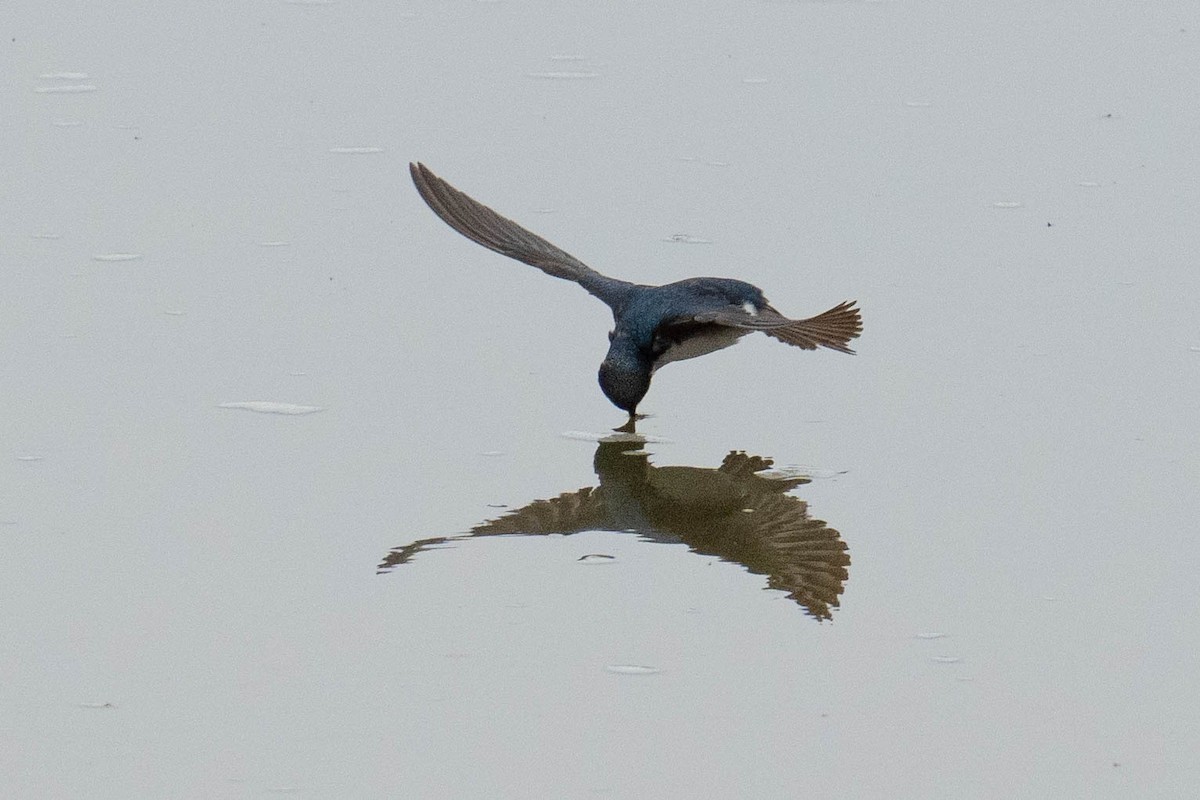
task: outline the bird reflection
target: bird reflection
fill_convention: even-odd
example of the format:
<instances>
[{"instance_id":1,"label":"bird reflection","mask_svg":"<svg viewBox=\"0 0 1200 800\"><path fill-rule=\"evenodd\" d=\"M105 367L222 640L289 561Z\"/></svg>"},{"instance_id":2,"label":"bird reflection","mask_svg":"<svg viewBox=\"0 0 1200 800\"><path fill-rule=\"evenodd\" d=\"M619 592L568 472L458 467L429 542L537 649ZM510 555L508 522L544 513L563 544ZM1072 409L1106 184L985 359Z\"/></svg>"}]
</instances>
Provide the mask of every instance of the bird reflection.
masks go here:
<instances>
[{"instance_id":1,"label":"bird reflection","mask_svg":"<svg viewBox=\"0 0 1200 800\"><path fill-rule=\"evenodd\" d=\"M717 468L651 465L643 443L629 425L599 442L593 463L600 484L538 501L475 527L466 534L425 539L393 549L378 567L381 574L409 561L419 552L478 536L570 534L585 531L637 532L644 541L686 544L692 551L742 565L753 574L766 575L768 588L780 590L818 620L830 619L848 577L849 555L838 531L809 516L807 503L787 493L797 486L811 481L806 477L767 477L757 473L772 467L773 460L732 450Z\"/></svg>"}]
</instances>

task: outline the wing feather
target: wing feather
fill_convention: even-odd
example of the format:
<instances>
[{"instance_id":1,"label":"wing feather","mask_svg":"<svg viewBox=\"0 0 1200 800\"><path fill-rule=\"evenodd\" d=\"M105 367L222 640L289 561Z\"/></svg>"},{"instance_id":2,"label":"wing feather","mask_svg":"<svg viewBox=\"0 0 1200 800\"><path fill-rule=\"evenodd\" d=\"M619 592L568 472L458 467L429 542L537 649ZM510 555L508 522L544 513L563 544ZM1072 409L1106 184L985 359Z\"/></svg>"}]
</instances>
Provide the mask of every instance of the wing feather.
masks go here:
<instances>
[{"instance_id":1,"label":"wing feather","mask_svg":"<svg viewBox=\"0 0 1200 800\"><path fill-rule=\"evenodd\" d=\"M451 185L420 163L410 163L410 173L415 186L426 203L448 225L467 238L493 251L535 267L549 275L579 283L585 290L612 306L620 302L633 284L606 276L592 269L573 256L474 199Z\"/></svg>"}]
</instances>

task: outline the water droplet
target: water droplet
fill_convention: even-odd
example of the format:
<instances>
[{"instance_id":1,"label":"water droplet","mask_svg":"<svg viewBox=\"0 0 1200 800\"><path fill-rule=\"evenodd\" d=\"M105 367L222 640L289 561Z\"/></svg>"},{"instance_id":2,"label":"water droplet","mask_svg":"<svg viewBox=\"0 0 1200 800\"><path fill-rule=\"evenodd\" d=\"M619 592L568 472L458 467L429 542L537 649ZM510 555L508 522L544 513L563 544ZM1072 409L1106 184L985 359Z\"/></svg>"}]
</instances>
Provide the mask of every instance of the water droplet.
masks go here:
<instances>
[{"instance_id":1,"label":"water droplet","mask_svg":"<svg viewBox=\"0 0 1200 800\"><path fill-rule=\"evenodd\" d=\"M640 665L608 665L604 668L609 672L624 675L649 675L658 674L662 671L656 667Z\"/></svg>"},{"instance_id":2,"label":"water droplet","mask_svg":"<svg viewBox=\"0 0 1200 800\"><path fill-rule=\"evenodd\" d=\"M111 263L132 261L141 259L143 257L141 254L129 253L109 253L107 254L93 254L92 259L99 262L104 262Z\"/></svg>"},{"instance_id":3,"label":"water droplet","mask_svg":"<svg viewBox=\"0 0 1200 800\"><path fill-rule=\"evenodd\" d=\"M372 146L347 146L345 147L334 147L330 148L329 152L335 154L347 154L351 155L376 154L385 152L384 148Z\"/></svg>"},{"instance_id":4,"label":"water droplet","mask_svg":"<svg viewBox=\"0 0 1200 800\"><path fill-rule=\"evenodd\" d=\"M73 94L94 92L98 90L97 86L90 84L64 84L66 85L34 87L34 92L41 94Z\"/></svg>"},{"instance_id":5,"label":"water droplet","mask_svg":"<svg viewBox=\"0 0 1200 800\"><path fill-rule=\"evenodd\" d=\"M247 410L259 413L286 415L304 415L322 411L323 407L300 405L267 401L247 401L243 402L230 402L218 404L218 408Z\"/></svg>"},{"instance_id":6,"label":"water droplet","mask_svg":"<svg viewBox=\"0 0 1200 800\"><path fill-rule=\"evenodd\" d=\"M1023 202L1017 201L997 201L992 204L994 208L1003 209L1014 209L1023 207Z\"/></svg>"}]
</instances>

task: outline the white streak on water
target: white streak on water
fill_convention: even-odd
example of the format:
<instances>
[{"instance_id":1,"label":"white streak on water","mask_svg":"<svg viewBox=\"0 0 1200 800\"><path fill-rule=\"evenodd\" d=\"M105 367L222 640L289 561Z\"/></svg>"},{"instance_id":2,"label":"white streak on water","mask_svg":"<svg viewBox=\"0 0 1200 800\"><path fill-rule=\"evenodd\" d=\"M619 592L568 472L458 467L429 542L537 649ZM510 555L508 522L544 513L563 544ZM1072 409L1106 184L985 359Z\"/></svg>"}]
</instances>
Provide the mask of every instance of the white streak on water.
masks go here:
<instances>
[{"instance_id":1,"label":"white streak on water","mask_svg":"<svg viewBox=\"0 0 1200 800\"><path fill-rule=\"evenodd\" d=\"M639 443L670 443L671 440L662 437L613 431L608 433L596 433L581 431L567 431L560 434L565 438L574 440L601 443L634 442Z\"/></svg>"},{"instance_id":2,"label":"white streak on water","mask_svg":"<svg viewBox=\"0 0 1200 800\"><path fill-rule=\"evenodd\" d=\"M132 261L141 259L143 257L141 254L129 253L110 253L108 254L93 254L92 259L99 262L104 262L111 263Z\"/></svg>"},{"instance_id":3,"label":"white streak on water","mask_svg":"<svg viewBox=\"0 0 1200 800\"><path fill-rule=\"evenodd\" d=\"M652 675L661 673L661 669L652 666L636 665L609 665L605 667L606 671L617 674L626 675Z\"/></svg>"},{"instance_id":4,"label":"white streak on water","mask_svg":"<svg viewBox=\"0 0 1200 800\"><path fill-rule=\"evenodd\" d=\"M526 73L526 77L538 79L555 80L584 80L599 77L599 73L594 72L572 71L546 71L544 72L538 72Z\"/></svg>"},{"instance_id":5,"label":"white streak on water","mask_svg":"<svg viewBox=\"0 0 1200 800\"><path fill-rule=\"evenodd\" d=\"M66 94L87 93L97 91L98 87L90 84L67 84L68 85L34 87L34 92L41 94Z\"/></svg>"},{"instance_id":6,"label":"white streak on water","mask_svg":"<svg viewBox=\"0 0 1200 800\"><path fill-rule=\"evenodd\" d=\"M218 407L224 409L235 409L252 411L258 413L263 413L283 415L304 415L322 411L322 407L267 401L244 401L240 402L228 402L219 404Z\"/></svg>"}]
</instances>

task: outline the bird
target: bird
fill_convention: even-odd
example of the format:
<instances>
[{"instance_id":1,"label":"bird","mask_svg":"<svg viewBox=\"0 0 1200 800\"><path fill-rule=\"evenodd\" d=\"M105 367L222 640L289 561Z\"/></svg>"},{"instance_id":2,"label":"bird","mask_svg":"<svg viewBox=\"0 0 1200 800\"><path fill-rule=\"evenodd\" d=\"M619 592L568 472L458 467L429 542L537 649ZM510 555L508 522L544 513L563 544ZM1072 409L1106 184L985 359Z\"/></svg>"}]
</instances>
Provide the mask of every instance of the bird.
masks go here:
<instances>
[{"instance_id":1,"label":"bird","mask_svg":"<svg viewBox=\"0 0 1200 800\"><path fill-rule=\"evenodd\" d=\"M853 355L848 343L862 333L862 322L855 300L844 302L818 315L803 319L788 318L771 306L760 287L732 278L694 277L662 285L644 285L603 275L573 256L459 190L419 162L411 162L410 175L419 194L438 217L463 236L495 252L537 268L551 276L574 282L610 307L615 322L608 336L610 346L598 370L599 385L607 398L634 419L656 371L667 363L694 358L731 346L749 333L760 332L785 343L808 351L821 347Z\"/></svg>"}]
</instances>

